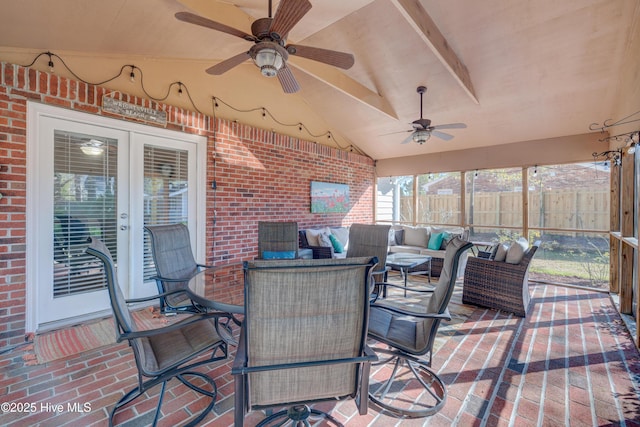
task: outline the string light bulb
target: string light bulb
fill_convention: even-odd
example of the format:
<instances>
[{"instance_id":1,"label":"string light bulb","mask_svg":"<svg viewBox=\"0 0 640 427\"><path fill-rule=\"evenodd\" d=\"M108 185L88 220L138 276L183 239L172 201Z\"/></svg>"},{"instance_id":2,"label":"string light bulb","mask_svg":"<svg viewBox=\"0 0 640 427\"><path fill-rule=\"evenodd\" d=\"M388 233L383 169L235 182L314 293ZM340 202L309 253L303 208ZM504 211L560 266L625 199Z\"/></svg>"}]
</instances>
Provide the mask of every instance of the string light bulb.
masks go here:
<instances>
[{"instance_id":1,"label":"string light bulb","mask_svg":"<svg viewBox=\"0 0 640 427\"><path fill-rule=\"evenodd\" d=\"M131 68L130 75L129 73L131 83L135 83L135 74L134 72L135 68L134 66L130 66Z\"/></svg>"},{"instance_id":2,"label":"string light bulb","mask_svg":"<svg viewBox=\"0 0 640 427\"><path fill-rule=\"evenodd\" d=\"M264 108L262 108L262 119L265 120L266 120L266 109Z\"/></svg>"},{"instance_id":3,"label":"string light bulb","mask_svg":"<svg viewBox=\"0 0 640 427\"><path fill-rule=\"evenodd\" d=\"M47 54L49 57L48 65L50 74L51 73L54 73L54 64L52 60L52 55L54 55L50 52L47 52Z\"/></svg>"},{"instance_id":4,"label":"string light bulb","mask_svg":"<svg viewBox=\"0 0 640 427\"><path fill-rule=\"evenodd\" d=\"M182 87L182 83L180 82L178 82L178 96L181 97L183 93Z\"/></svg>"},{"instance_id":5,"label":"string light bulb","mask_svg":"<svg viewBox=\"0 0 640 427\"><path fill-rule=\"evenodd\" d=\"M537 177L538 174L537 165L534 166L533 177Z\"/></svg>"}]
</instances>

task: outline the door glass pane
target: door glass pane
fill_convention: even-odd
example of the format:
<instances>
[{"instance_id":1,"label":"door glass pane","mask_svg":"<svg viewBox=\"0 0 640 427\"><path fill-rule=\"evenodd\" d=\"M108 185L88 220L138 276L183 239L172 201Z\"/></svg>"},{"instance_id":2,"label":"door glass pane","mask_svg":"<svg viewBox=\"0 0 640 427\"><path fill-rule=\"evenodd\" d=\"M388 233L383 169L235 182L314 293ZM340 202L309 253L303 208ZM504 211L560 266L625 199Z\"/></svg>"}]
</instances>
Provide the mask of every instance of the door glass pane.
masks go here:
<instances>
[{"instance_id":1,"label":"door glass pane","mask_svg":"<svg viewBox=\"0 0 640 427\"><path fill-rule=\"evenodd\" d=\"M84 253L89 237L93 236L103 240L117 261L116 240L116 200L117 140L90 135L55 130L54 135L54 230L53 234L54 262L53 292L54 298L103 289L106 287L101 269L95 258Z\"/></svg>"},{"instance_id":2,"label":"door glass pane","mask_svg":"<svg viewBox=\"0 0 640 427\"><path fill-rule=\"evenodd\" d=\"M188 216L188 154L187 150L181 150L145 145L144 152L144 225L160 225L178 223L187 224ZM155 266L153 262L148 234L144 235L144 279L147 280L156 275Z\"/></svg>"}]
</instances>

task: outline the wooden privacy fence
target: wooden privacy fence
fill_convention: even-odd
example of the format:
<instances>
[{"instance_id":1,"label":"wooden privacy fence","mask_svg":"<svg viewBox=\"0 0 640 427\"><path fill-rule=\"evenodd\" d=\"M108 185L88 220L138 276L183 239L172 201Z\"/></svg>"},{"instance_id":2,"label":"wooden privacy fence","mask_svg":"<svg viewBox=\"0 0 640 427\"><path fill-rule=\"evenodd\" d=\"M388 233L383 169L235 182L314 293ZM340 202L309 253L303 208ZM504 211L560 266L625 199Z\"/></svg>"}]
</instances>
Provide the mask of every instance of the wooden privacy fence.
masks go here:
<instances>
[{"instance_id":1,"label":"wooden privacy fence","mask_svg":"<svg viewBox=\"0 0 640 427\"><path fill-rule=\"evenodd\" d=\"M586 190L559 189L559 190L529 193L529 227L536 228L586 230L609 231L609 191L605 190L592 191ZM468 223L483 226L499 226L518 227L523 226L522 221L522 192L477 192L472 195L467 193ZM416 223L439 223L460 224L460 195L419 195L418 200L418 213ZM413 196L402 196L400 201L401 205L401 216L405 218L413 218Z\"/></svg>"}]
</instances>

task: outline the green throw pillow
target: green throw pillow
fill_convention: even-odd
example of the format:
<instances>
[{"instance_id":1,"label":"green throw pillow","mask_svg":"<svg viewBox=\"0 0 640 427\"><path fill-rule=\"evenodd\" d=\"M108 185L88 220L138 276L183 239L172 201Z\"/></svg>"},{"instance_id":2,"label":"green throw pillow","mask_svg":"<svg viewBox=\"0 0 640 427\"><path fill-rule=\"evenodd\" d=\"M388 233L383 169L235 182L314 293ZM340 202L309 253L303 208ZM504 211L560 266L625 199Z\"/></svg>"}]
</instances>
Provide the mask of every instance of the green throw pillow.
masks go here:
<instances>
[{"instance_id":1,"label":"green throw pillow","mask_svg":"<svg viewBox=\"0 0 640 427\"><path fill-rule=\"evenodd\" d=\"M431 250L440 250L444 236L444 233L435 233L430 236L430 237L427 248Z\"/></svg>"},{"instance_id":2,"label":"green throw pillow","mask_svg":"<svg viewBox=\"0 0 640 427\"><path fill-rule=\"evenodd\" d=\"M344 248L341 242L332 234L331 235L330 233L329 238L331 242L335 253L343 253L344 249Z\"/></svg>"}]
</instances>

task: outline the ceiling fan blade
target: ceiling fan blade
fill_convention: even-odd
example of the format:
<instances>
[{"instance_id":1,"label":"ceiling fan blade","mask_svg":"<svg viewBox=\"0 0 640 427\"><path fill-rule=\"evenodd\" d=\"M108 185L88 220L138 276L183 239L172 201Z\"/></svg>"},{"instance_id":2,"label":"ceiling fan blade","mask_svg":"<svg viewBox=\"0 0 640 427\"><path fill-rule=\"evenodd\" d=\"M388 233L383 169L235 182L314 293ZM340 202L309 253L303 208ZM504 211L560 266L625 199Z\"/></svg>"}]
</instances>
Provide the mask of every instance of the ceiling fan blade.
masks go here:
<instances>
[{"instance_id":1,"label":"ceiling fan blade","mask_svg":"<svg viewBox=\"0 0 640 427\"><path fill-rule=\"evenodd\" d=\"M177 12L175 16L178 20L212 29L242 38L248 41L256 41L255 37L242 31L195 14L188 12Z\"/></svg>"},{"instance_id":2,"label":"ceiling fan blade","mask_svg":"<svg viewBox=\"0 0 640 427\"><path fill-rule=\"evenodd\" d=\"M344 69L350 69L354 64L354 56L351 54L332 50L300 45L288 45L287 50L290 54L320 62Z\"/></svg>"},{"instance_id":3,"label":"ceiling fan blade","mask_svg":"<svg viewBox=\"0 0 640 427\"><path fill-rule=\"evenodd\" d=\"M293 93L298 92L300 88L298 83L290 68L285 66L280 69L277 75L279 81L285 93Z\"/></svg>"},{"instance_id":4,"label":"ceiling fan blade","mask_svg":"<svg viewBox=\"0 0 640 427\"><path fill-rule=\"evenodd\" d=\"M279 35L281 39L286 38L289 32L312 7L312 4L307 0L282 0L279 4L270 27L270 33Z\"/></svg>"},{"instance_id":5,"label":"ceiling fan blade","mask_svg":"<svg viewBox=\"0 0 640 427\"><path fill-rule=\"evenodd\" d=\"M412 141L413 139L413 133L410 135L409 135L406 139L401 142L401 144L406 144Z\"/></svg>"},{"instance_id":6,"label":"ceiling fan blade","mask_svg":"<svg viewBox=\"0 0 640 427\"><path fill-rule=\"evenodd\" d=\"M431 135L435 136L443 140L448 141L454 138L454 136L437 130L432 130L431 133Z\"/></svg>"},{"instance_id":7,"label":"ceiling fan blade","mask_svg":"<svg viewBox=\"0 0 640 427\"><path fill-rule=\"evenodd\" d=\"M243 52L241 53L223 61L222 61L206 70L207 73L213 75L220 75L226 72L250 58L248 52Z\"/></svg>"},{"instance_id":8,"label":"ceiling fan blade","mask_svg":"<svg viewBox=\"0 0 640 427\"><path fill-rule=\"evenodd\" d=\"M397 131L383 134L377 135L380 136L385 136L397 134L402 133L410 132L414 132L414 130L412 128L411 130Z\"/></svg>"},{"instance_id":9,"label":"ceiling fan blade","mask_svg":"<svg viewBox=\"0 0 640 427\"><path fill-rule=\"evenodd\" d=\"M467 125L463 123L452 123L450 124L446 124L434 126L431 128L436 129L462 129L467 127Z\"/></svg>"}]
</instances>

